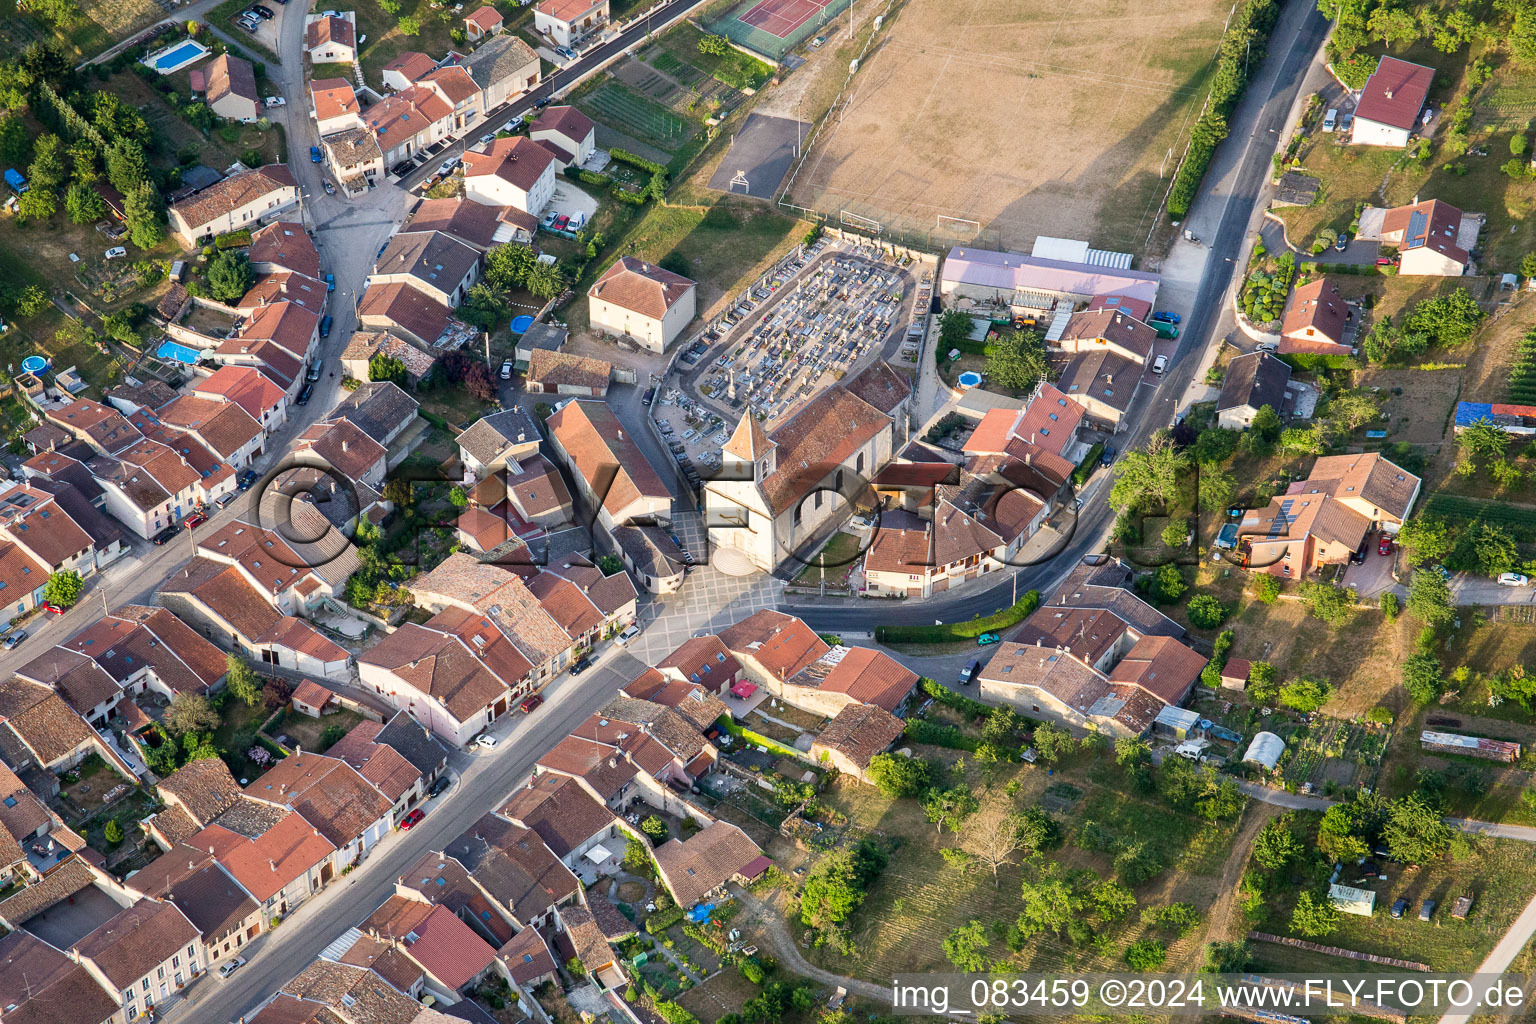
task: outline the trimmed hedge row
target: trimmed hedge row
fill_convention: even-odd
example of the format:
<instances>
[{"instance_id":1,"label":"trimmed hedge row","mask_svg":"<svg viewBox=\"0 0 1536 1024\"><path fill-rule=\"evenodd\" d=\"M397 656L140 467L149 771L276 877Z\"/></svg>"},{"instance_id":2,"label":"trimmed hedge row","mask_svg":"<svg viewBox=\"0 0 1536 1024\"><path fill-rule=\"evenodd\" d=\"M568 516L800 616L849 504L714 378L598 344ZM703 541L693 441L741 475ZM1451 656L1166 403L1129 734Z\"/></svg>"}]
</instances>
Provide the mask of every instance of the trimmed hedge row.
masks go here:
<instances>
[{"instance_id":1,"label":"trimmed hedge row","mask_svg":"<svg viewBox=\"0 0 1536 1024\"><path fill-rule=\"evenodd\" d=\"M252 235L250 229L241 229L216 236L214 243L219 250L250 246Z\"/></svg>"},{"instance_id":2,"label":"trimmed hedge row","mask_svg":"<svg viewBox=\"0 0 1536 1024\"><path fill-rule=\"evenodd\" d=\"M944 686L931 678L924 677L919 680L919 687L923 694L933 699L938 703L975 718L988 715L993 707L972 699Z\"/></svg>"},{"instance_id":3,"label":"trimmed hedge row","mask_svg":"<svg viewBox=\"0 0 1536 1024\"><path fill-rule=\"evenodd\" d=\"M1038 591L1030 590L1011 607L992 615L958 623L930 626L884 626L876 628L875 639L882 643L944 643L977 638L981 633L996 631L1017 624L1037 609L1042 601Z\"/></svg>"},{"instance_id":4,"label":"trimmed hedge row","mask_svg":"<svg viewBox=\"0 0 1536 1024\"><path fill-rule=\"evenodd\" d=\"M683 908L674 905L672 908L652 914L648 916L645 925L647 932L653 935L657 935L683 920L685 912Z\"/></svg>"},{"instance_id":5,"label":"trimmed hedge row","mask_svg":"<svg viewBox=\"0 0 1536 1024\"><path fill-rule=\"evenodd\" d=\"M749 743L762 746L781 755L804 760L807 755L780 742L742 726L727 715L722 715L715 723L733 737Z\"/></svg>"},{"instance_id":6,"label":"trimmed hedge row","mask_svg":"<svg viewBox=\"0 0 1536 1024\"><path fill-rule=\"evenodd\" d=\"M1102 458L1104 447L1102 441L1093 445L1084 458L1074 470L1071 478L1074 486L1082 486L1090 476Z\"/></svg>"},{"instance_id":7,"label":"trimmed hedge row","mask_svg":"<svg viewBox=\"0 0 1536 1024\"><path fill-rule=\"evenodd\" d=\"M666 173L667 169L665 166L649 160L623 149L615 147L608 150L611 158L620 162L626 163L641 169L651 174Z\"/></svg>"}]
</instances>

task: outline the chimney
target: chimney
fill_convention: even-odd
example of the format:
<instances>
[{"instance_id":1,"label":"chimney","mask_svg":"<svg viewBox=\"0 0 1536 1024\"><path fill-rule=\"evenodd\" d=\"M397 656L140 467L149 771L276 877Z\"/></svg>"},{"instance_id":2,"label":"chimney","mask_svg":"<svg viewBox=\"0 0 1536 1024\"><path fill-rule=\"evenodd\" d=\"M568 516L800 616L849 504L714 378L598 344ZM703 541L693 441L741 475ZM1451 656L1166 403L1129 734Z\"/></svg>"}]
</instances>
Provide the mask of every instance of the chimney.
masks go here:
<instances>
[{"instance_id":1,"label":"chimney","mask_svg":"<svg viewBox=\"0 0 1536 1024\"><path fill-rule=\"evenodd\" d=\"M275 860L269 858L269 870L275 874L276 869L275 864Z\"/></svg>"},{"instance_id":2,"label":"chimney","mask_svg":"<svg viewBox=\"0 0 1536 1024\"><path fill-rule=\"evenodd\" d=\"M344 454L348 451L349 442L346 440L341 440L341 449Z\"/></svg>"},{"instance_id":3,"label":"chimney","mask_svg":"<svg viewBox=\"0 0 1536 1024\"><path fill-rule=\"evenodd\" d=\"M1387 88L1385 91L1385 97L1390 100L1394 97L1394 90L1391 88Z\"/></svg>"}]
</instances>

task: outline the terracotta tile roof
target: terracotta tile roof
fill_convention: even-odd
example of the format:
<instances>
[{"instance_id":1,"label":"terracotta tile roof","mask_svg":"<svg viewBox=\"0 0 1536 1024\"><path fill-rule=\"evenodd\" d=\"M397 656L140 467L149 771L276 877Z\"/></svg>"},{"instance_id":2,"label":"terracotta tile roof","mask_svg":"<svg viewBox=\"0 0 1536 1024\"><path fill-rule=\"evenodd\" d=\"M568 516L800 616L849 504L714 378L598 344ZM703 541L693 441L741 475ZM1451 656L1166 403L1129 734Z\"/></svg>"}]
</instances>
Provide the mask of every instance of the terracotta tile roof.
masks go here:
<instances>
[{"instance_id":1,"label":"terracotta tile roof","mask_svg":"<svg viewBox=\"0 0 1536 1024\"><path fill-rule=\"evenodd\" d=\"M45 875L42 880L26 886L0 902L0 918L13 923L25 922L39 914L69 899L77 893L95 884L96 877L85 863L77 857L69 857L54 870ZM7 976L0 971L0 984L4 984Z\"/></svg>"},{"instance_id":2,"label":"terracotta tile roof","mask_svg":"<svg viewBox=\"0 0 1536 1024\"><path fill-rule=\"evenodd\" d=\"M292 174L285 164L271 164L255 169L236 173L200 192L172 206L194 232L222 216L254 204L279 191L297 187Z\"/></svg>"},{"instance_id":3,"label":"terracotta tile roof","mask_svg":"<svg viewBox=\"0 0 1536 1024\"><path fill-rule=\"evenodd\" d=\"M427 294L406 283L374 284L366 289L358 309L359 316L376 318L407 332L426 344L432 344L446 329L452 313L450 308Z\"/></svg>"},{"instance_id":4,"label":"terracotta tile roof","mask_svg":"<svg viewBox=\"0 0 1536 1024\"><path fill-rule=\"evenodd\" d=\"M572 499L562 477L552 464L541 455L533 454L516 463L515 467L519 472L513 473L514 464L510 463L504 479L509 497L522 515L532 518L549 514L572 505Z\"/></svg>"},{"instance_id":5,"label":"terracotta tile roof","mask_svg":"<svg viewBox=\"0 0 1536 1024\"><path fill-rule=\"evenodd\" d=\"M571 400L546 420L547 428L568 454L576 473L587 482L593 493L602 495L603 508L616 517L637 500L650 499L670 502L670 495L651 463L631 437L627 436L613 411L601 401Z\"/></svg>"},{"instance_id":6,"label":"terracotta tile roof","mask_svg":"<svg viewBox=\"0 0 1536 1024\"><path fill-rule=\"evenodd\" d=\"M190 594L247 640L253 642L276 624L281 616L248 581L236 566L228 565L198 556L162 584L162 592Z\"/></svg>"},{"instance_id":7,"label":"terracotta tile roof","mask_svg":"<svg viewBox=\"0 0 1536 1024\"><path fill-rule=\"evenodd\" d=\"M428 853L400 875L396 884L414 892L421 898L435 905L444 906L465 920L474 922L491 933L496 944L501 945L512 938L513 929L497 906L476 883L475 879L459 860L441 851Z\"/></svg>"},{"instance_id":8,"label":"terracotta tile roof","mask_svg":"<svg viewBox=\"0 0 1536 1024\"><path fill-rule=\"evenodd\" d=\"M80 716L63 699L46 687L14 678L0 684L0 717L33 752L41 765L47 766L67 756L79 747L96 739L95 734Z\"/></svg>"},{"instance_id":9,"label":"terracotta tile roof","mask_svg":"<svg viewBox=\"0 0 1536 1024\"><path fill-rule=\"evenodd\" d=\"M314 1002L303 1000L284 994L278 994L275 998L249 1019L249 1024L318 1024L330 1024L333 1015L324 1005Z\"/></svg>"},{"instance_id":10,"label":"terracotta tile roof","mask_svg":"<svg viewBox=\"0 0 1536 1024\"><path fill-rule=\"evenodd\" d=\"M317 331L321 314L292 301L279 301L257 308L234 341L249 343L267 339L274 342L296 359L304 360Z\"/></svg>"},{"instance_id":11,"label":"terracotta tile roof","mask_svg":"<svg viewBox=\"0 0 1536 1024\"><path fill-rule=\"evenodd\" d=\"M866 648L850 648L834 648L790 679L789 684L811 687L827 692L845 694L857 701L875 704L894 714L919 681L916 674L882 652Z\"/></svg>"},{"instance_id":12,"label":"terracotta tile roof","mask_svg":"<svg viewBox=\"0 0 1536 1024\"><path fill-rule=\"evenodd\" d=\"M18 670L17 674L23 678L46 685L62 696L72 709L83 716L90 715L98 705L115 702L123 694L120 685L107 671L93 661L64 647L55 647L45 652Z\"/></svg>"},{"instance_id":13,"label":"terracotta tile roof","mask_svg":"<svg viewBox=\"0 0 1536 1024\"><path fill-rule=\"evenodd\" d=\"M616 957L606 937L588 909L579 905L560 908L558 912L568 938L574 948L576 956L589 973L594 975L603 969L615 963Z\"/></svg>"},{"instance_id":14,"label":"terracotta tile roof","mask_svg":"<svg viewBox=\"0 0 1536 1024\"><path fill-rule=\"evenodd\" d=\"M502 456L512 447L527 444L537 444L542 437L538 423L529 409L516 405L511 408L477 419L456 438L456 443L481 464L489 464Z\"/></svg>"},{"instance_id":15,"label":"terracotta tile roof","mask_svg":"<svg viewBox=\"0 0 1536 1024\"><path fill-rule=\"evenodd\" d=\"M422 75L428 73L436 67L436 62L426 54L414 51L404 51L383 66L382 71L400 71L408 80L413 81Z\"/></svg>"},{"instance_id":16,"label":"terracotta tile roof","mask_svg":"<svg viewBox=\"0 0 1536 1024\"><path fill-rule=\"evenodd\" d=\"M1402 469L1377 453L1359 453L1349 455L1325 456L1317 460L1303 485L1305 491L1326 490L1337 499L1357 499L1389 513L1401 521L1407 518L1420 483L1420 478Z\"/></svg>"},{"instance_id":17,"label":"terracotta tile roof","mask_svg":"<svg viewBox=\"0 0 1536 1024\"><path fill-rule=\"evenodd\" d=\"M561 386L607 389L612 371L612 364L602 360L560 351L538 349L532 352L527 373L528 383L541 385L545 390L553 392Z\"/></svg>"},{"instance_id":18,"label":"terracotta tile roof","mask_svg":"<svg viewBox=\"0 0 1536 1024\"><path fill-rule=\"evenodd\" d=\"M1089 707L1108 691L1109 687L1103 676L1081 661L1075 652L1070 655L1056 649L1054 645L1044 647L1005 640L982 670L980 679L1007 685L1037 687L1081 713L1086 713Z\"/></svg>"},{"instance_id":19,"label":"terracotta tile roof","mask_svg":"<svg viewBox=\"0 0 1536 1024\"><path fill-rule=\"evenodd\" d=\"M933 538L934 561L938 566L950 565L972 557L983 556L1004 545L1004 539L996 532L980 522L973 515L944 500L935 511Z\"/></svg>"},{"instance_id":20,"label":"terracotta tile roof","mask_svg":"<svg viewBox=\"0 0 1536 1024\"><path fill-rule=\"evenodd\" d=\"M175 881L165 894L179 907L208 944L216 943L240 930L247 919L259 911L259 905L226 873L204 854L205 861L196 870ZM174 850L159 859L175 856L178 851ZM134 883L138 883L140 876L135 874ZM192 853L199 852L186 847Z\"/></svg>"},{"instance_id":21,"label":"terracotta tile roof","mask_svg":"<svg viewBox=\"0 0 1536 1024\"><path fill-rule=\"evenodd\" d=\"M194 760L162 779L158 786L161 795L173 797L197 822L200 827L205 827L239 800L241 789L221 758L203 758Z\"/></svg>"},{"instance_id":22,"label":"terracotta tile roof","mask_svg":"<svg viewBox=\"0 0 1536 1024\"><path fill-rule=\"evenodd\" d=\"M580 883L533 830L517 825L495 814L487 813L449 844L445 852L464 866L487 893L518 920L525 923L546 913L550 908L580 891Z\"/></svg>"},{"instance_id":23,"label":"terracotta tile roof","mask_svg":"<svg viewBox=\"0 0 1536 1024\"><path fill-rule=\"evenodd\" d=\"M427 286L449 293L478 265L480 254L476 249L444 233L435 231L402 231L392 237L374 265L373 275L409 275Z\"/></svg>"},{"instance_id":24,"label":"terracotta tile roof","mask_svg":"<svg viewBox=\"0 0 1536 1024\"><path fill-rule=\"evenodd\" d=\"M359 656L359 663L386 667L418 691L436 700L459 721L465 721L506 694L509 688L527 675L531 667L525 659L501 660L496 663L496 672L491 671L489 659L480 659L456 636L408 623ZM507 655L517 655L516 649L502 642Z\"/></svg>"},{"instance_id":25,"label":"terracotta tile roof","mask_svg":"<svg viewBox=\"0 0 1536 1024\"><path fill-rule=\"evenodd\" d=\"M426 978L422 967L409 956L384 940L365 935L360 937L339 958L340 963L367 968L402 992L407 992Z\"/></svg>"},{"instance_id":26,"label":"terracotta tile roof","mask_svg":"<svg viewBox=\"0 0 1536 1024\"><path fill-rule=\"evenodd\" d=\"M876 361L852 378L842 382L843 387L873 407L888 415L893 415L900 404L911 395L912 389L908 379L896 371L884 359Z\"/></svg>"},{"instance_id":27,"label":"terracotta tile roof","mask_svg":"<svg viewBox=\"0 0 1536 1024\"><path fill-rule=\"evenodd\" d=\"M495 244L495 235L498 225L498 208L457 197L438 199L425 198L419 202L405 225L406 230L424 232L439 231L484 250Z\"/></svg>"},{"instance_id":28,"label":"terracotta tile roof","mask_svg":"<svg viewBox=\"0 0 1536 1024\"><path fill-rule=\"evenodd\" d=\"M607 575L580 555L573 554L558 564L544 565L544 571L564 578L576 585L605 616L613 616L636 601L638 593L627 573L622 571Z\"/></svg>"},{"instance_id":29,"label":"terracotta tile roof","mask_svg":"<svg viewBox=\"0 0 1536 1024\"><path fill-rule=\"evenodd\" d=\"M120 1008L116 995L103 988L84 966L76 963L62 952L27 932L18 930L0 939L0 1003L6 1007L5 1020L8 1024L99 1024L117 1019Z\"/></svg>"},{"instance_id":30,"label":"terracotta tile roof","mask_svg":"<svg viewBox=\"0 0 1536 1024\"><path fill-rule=\"evenodd\" d=\"M570 22L577 19L599 5L600 0L543 0L536 9L538 12L561 21Z\"/></svg>"},{"instance_id":31,"label":"terracotta tile roof","mask_svg":"<svg viewBox=\"0 0 1536 1024\"><path fill-rule=\"evenodd\" d=\"M373 785L393 803L399 801L422 777L422 773L401 754L392 747L376 741L376 736L382 727L380 723L365 722L356 727L325 752L327 756L336 757L346 762Z\"/></svg>"},{"instance_id":32,"label":"terracotta tile roof","mask_svg":"<svg viewBox=\"0 0 1536 1024\"><path fill-rule=\"evenodd\" d=\"M356 34L352 22L340 17L319 17L306 25L306 47L311 50L333 42L350 48L356 46Z\"/></svg>"},{"instance_id":33,"label":"terracotta tile roof","mask_svg":"<svg viewBox=\"0 0 1536 1024\"><path fill-rule=\"evenodd\" d=\"M481 90L467 70L458 66L448 66L429 73L417 79L418 84L429 86L447 102L456 107L480 96Z\"/></svg>"},{"instance_id":34,"label":"terracotta tile roof","mask_svg":"<svg viewBox=\"0 0 1536 1024\"><path fill-rule=\"evenodd\" d=\"M440 595L450 602L475 609L477 618L486 618L534 665L542 664L569 648L571 638L549 614L517 575L499 566L480 562L463 552L452 555L431 572L414 578L407 586L416 594ZM456 623L443 628L461 628Z\"/></svg>"},{"instance_id":35,"label":"terracotta tile roof","mask_svg":"<svg viewBox=\"0 0 1536 1024\"><path fill-rule=\"evenodd\" d=\"M1282 335L1288 339L1322 341L1334 344L1341 344L1345 325L1349 318L1349 310L1337 288L1329 278L1323 277L1296 289L1292 295L1282 323Z\"/></svg>"},{"instance_id":36,"label":"terracotta tile roof","mask_svg":"<svg viewBox=\"0 0 1536 1024\"><path fill-rule=\"evenodd\" d=\"M577 108L569 105L555 105L545 108L532 127L533 132L553 131L579 143L585 139L588 134L594 131L595 123Z\"/></svg>"},{"instance_id":37,"label":"terracotta tile roof","mask_svg":"<svg viewBox=\"0 0 1536 1024\"><path fill-rule=\"evenodd\" d=\"M299 653L329 664L349 661L350 655L347 650L327 638L304 620L291 616L280 616L270 628L254 638L258 643Z\"/></svg>"},{"instance_id":38,"label":"terracotta tile roof","mask_svg":"<svg viewBox=\"0 0 1536 1024\"><path fill-rule=\"evenodd\" d=\"M581 590L568 580L554 574L542 572L529 581L528 588L538 599L544 609L564 631L572 637L579 637L600 627L604 620L603 614L587 597Z\"/></svg>"},{"instance_id":39,"label":"terracotta tile roof","mask_svg":"<svg viewBox=\"0 0 1536 1024\"><path fill-rule=\"evenodd\" d=\"M45 807L8 766L0 761L0 828L15 840L24 840L49 826L53 819Z\"/></svg>"},{"instance_id":40,"label":"terracotta tile roof","mask_svg":"<svg viewBox=\"0 0 1536 1024\"><path fill-rule=\"evenodd\" d=\"M179 806L170 805L145 819L166 841L172 844L182 843L192 838L202 827L195 821Z\"/></svg>"},{"instance_id":41,"label":"terracotta tile roof","mask_svg":"<svg viewBox=\"0 0 1536 1024\"><path fill-rule=\"evenodd\" d=\"M728 822L719 820L683 841L671 839L653 850L653 856L664 881L679 906L692 907L710 892L719 887L761 855L761 851L742 830Z\"/></svg>"},{"instance_id":42,"label":"terracotta tile roof","mask_svg":"<svg viewBox=\"0 0 1536 1024\"><path fill-rule=\"evenodd\" d=\"M750 409L741 416L730 438L722 448L723 453L732 455L745 462L754 463L765 456L775 445L768 437L757 418Z\"/></svg>"},{"instance_id":43,"label":"terracotta tile roof","mask_svg":"<svg viewBox=\"0 0 1536 1024\"><path fill-rule=\"evenodd\" d=\"M812 758L818 757L817 748L824 748L842 754L860 769L867 768L873 757L884 751L903 734L905 726L903 721L881 708L871 704L850 704L843 708L817 736L812 747Z\"/></svg>"},{"instance_id":44,"label":"terracotta tile roof","mask_svg":"<svg viewBox=\"0 0 1536 1024\"><path fill-rule=\"evenodd\" d=\"M228 96L233 96L256 103L260 102L253 65L240 57L225 53L217 57L204 68L206 101L210 104Z\"/></svg>"},{"instance_id":45,"label":"terracotta tile roof","mask_svg":"<svg viewBox=\"0 0 1536 1024\"><path fill-rule=\"evenodd\" d=\"M184 395L158 411L156 416L160 421L196 433L220 458L226 461L252 441L262 436L262 429L259 423L239 405Z\"/></svg>"},{"instance_id":46,"label":"terracotta tile roof","mask_svg":"<svg viewBox=\"0 0 1536 1024\"><path fill-rule=\"evenodd\" d=\"M488 967L495 958L495 950L446 907L432 907L427 915L413 926L414 940L406 938L405 947L410 957L419 963L433 976L455 991L459 991Z\"/></svg>"},{"instance_id":47,"label":"terracotta tile roof","mask_svg":"<svg viewBox=\"0 0 1536 1024\"><path fill-rule=\"evenodd\" d=\"M528 192L534 187L554 160L551 154L527 137L518 136L494 140L484 153L466 152L462 155L466 177L493 175L508 182L524 192Z\"/></svg>"},{"instance_id":48,"label":"terracotta tile roof","mask_svg":"<svg viewBox=\"0 0 1536 1024\"><path fill-rule=\"evenodd\" d=\"M40 480L68 484L76 488L87 499L94 500L102 495L103 490L82 462L61 452L49 452L34 456L23 463L34 486L42 487ZM89 448L80 453L83 458L90 456ZM71 442L76 446L84 448L79 442Z\"/></svg>"},{"instance_id":49,"label":"terracotta tile roof","mask_svg":"<svg viewBox=\"0 0 1536 1024\"><path fill-rule=\"evenodd\" d=\"M1387 210L1382 219L1382 235L1400 236L1399 249L1404 252L1420 248L1428 248L1464 265L1470 262L1470 254L1458 244L1460 229L1464 216L1461 210L1437 199Z\"/></svg>"},{"instance_id":50,"label":"terracotta tile roof","mask_svg":"<svg viewBox=\"0 0 1536 1024\"><path fill-rule=\"evenodd\" d=\"M363 381L334 407L328 417L330 421L347 420L371 437L381 440L391 434L396 434L416 419L420 404L395 383Z\"/></svg>"},{"instance_id":51,"label":"terracotta tile roof","mask_svg":"<svg viewBox=\"0 0 1536 1024\"><path fill-rule=\"evenodd\" d=\"M187 841L189 845L204 849L211 848L222 866L258 901L265 902L291 882L301 877L333 853L336 848L298 813L284 812L277 823L256 838L246 837L220 824L209 826Z\"/></svg>"},{"instance_id":52,"label":"terracotta tile roof","mask_svg":"<svg viewBox=\"0 0 1536 1024\"><path fill-rule=\"evenodd\" d=\"M577 731L564 739L537 761L537 766L543 770L584 779L604 801L611 800L638 775L638 769L614 746L584 738Z\"/></svg>"},{"instance_id":53,"label":"terracotta tile roof","mask_svg":"<svg viewBox=\"0 0 1536 1024\"><path fill-rule=\"evenodd\" d=\"M1368 79L1356 108L1356 117L1407 130L1413 130L1418 124L1420 113L1425 104L1434 75L1434 69L1388 56L1382 56L1376 70Z\"/></svg>"},{"instance_id":54,"label":"terracotta tile roof","mask_svg":"<svg viewBox=\"0 0 1536 1024\"><path fill-rule=\"evenodd\" d=\"M86 441L95 450L114 455L142 438L124 416L115 409L87 399L79 399L63 407L49 407L45 412L47 418L76 437Z\"/></svg>"},{"instance_id":55,"label":"terracotta tile roof","mask_svg":"<svg viewBox=\"0 0 1536 1024\"><path fill-rule=\"evenodd\" d=\"M918 519L918 523L905 527L889 527L882 524L864 555L863 565L866 572L879 572L922 576L931 573L935 567L931 550L930 523Z\"/></svg>"},{"instance_id":56,"label":"terracotta tile roof","mask_svg":"<svg viewBox=\"0 0 1536 1024\"><path fill-rule=\"evenodd\" d=\"M73 948L81 957L90 959L108 980L120 990L137 981L199 938L199 931L174 904L141 900L120 912L76 943Z\"/></svg>"},{"instance_id":57,"label":"terracotta tile roof","mask_svg":"<svg viewBox=\"0 0 1536 1024\"><path fill-rule=\"evenodd\" d=\"M556 856L565 858L582 843L611 827L616 819L612 811L596 801L573 780L565 777L550 774L534 778L526 788L517 791L500 812L511 821L534 830Z\"/></svg>"},{"instance_id":58,"label":"terracotta tile roof","mask_svg":"<svg viewBox=\"0 0 1536 1024\"><path fill-rule=\"evenodd\" d=\"M543 937L533 928L524 928L502 947L498 952L512 978L520 985L526 985L546 975L556 973L556 964Z\"/></svg>"},{"instance_id":59,"label":"terracotta tile roof","mask_svg":"<svg viewBox=\"0 0 1536 1024\"><path fill-rule=\"evenodd\" d=\"M1208 660L1176 639L1164 636L1142 637L1110 672L1109 679L1114 682L1135 684L1170 704L1180 704Z\"/></svg>"},{"instance_id":60,"label":"terracotta tile roof","mask_svg":"<svg viewBox=\"0 0 1536 1024\"><path fill-rule=\"evenodd\" d=\"M670 708L693 724L701 732L707 729L724 714L728 712L727 706L710 691L695 683L664 679L653 669L620 691L632 697L649 701ZM657 686L648 683L653 672L662 684Z\"/></svg>"},{"instance_id":61,"label":"terracotta tile roof","mask_svg":"<svg viewBox=\"0 0 1536 1024\"><path fill-rule=\"evenodd\" d=\"M1084 414L1083 408L1051 384L1042 383L1038 395L1025 407L1023 415L1014 432L1016 436L1057 456L1062 455L1074 437Z\"/></svg>"},{"instance_id":62,"label":"terracotta tile roof","mask_svg":"<svg viewBox=\"0 0 1536 1024\"><path fill-rule=\"evenodd\" d=\"M890 426L892 419L842 386L833 386L817 395L770 435L777 446L775 471L760 482L763 493L776 516L788 510L863 446Z\"/></svg>"},{"instance_id":63,"label":"terracotta tile roof","mask_svg":"<svg viewBox=\"0 0 1536 1024\"><path fill-rule=\"evenodd\" d=\"M1112 308L1073 313L1061 337L1062 341L1085 340L1106 340L1138 354L1143 360L1149 356L1157 339L1156 330L1132 316Z\"/></svg>"},{"instance_id":64,"label":"terracotta tile roof","mask_svg":"<svg viewBox=\"0 0 1536 1024\"><path fill-rule=\"evenodd\" d=\"M259 421L263 413L282 405L285 396L280 388L254 368L241 366L223 366L195 385L195 393L203 395L214 395L236 404Z\"/></svg>"},{"instance_id":65,"label":"terracotta tile roof","mask_svg":"<svg viewBox=\"0 0 1536 1024\"><path fill-rule=\"evenodd\" d=\"M1108 406L1122 413L1127 410L1137 390L1143 369L1135 362L1107 350L1091 350L1078 353L1068 358L1050 360L1052 368L1058 375L1056 384L1068 397L1080 402L1090 399Z\"/></svg>"},{"instance_id":66,"label":"terracotta tile roof","mask_svg":"<svg viewBox=\"0 0 1536 1024\"><path fill-rule=\"evenodd\" d=\"M770 609L765 609L719 632L719 636L729 650L743 659L753 658L769 673L782 682L788 679L831 650L810 627L798 618Z\"/></svg>"},{"instance_id":67,"label":"terracotta tile roof","mask_svg":"<svg viewBox=\"0 0 1536 1024\"><path fill-rule=\"evenodd\" d=\"M589 288L589 296L653 319L659 320L695 287L695 282L685 277L631 256L622 256Z\"/></svg>"},{"instance_id":68,"label":"terracotta tile roof","mask_svg":"<svg viewBox=\"0 0 1536 1024\"><path fill-rule=\"evenodd\" d=\"M367 780L343 761L317 754L297 753L281 760L244 790L247 796L285 806L297 811L338 849L363 835L373 824L389 815L392 803Z\"/></svg>"},{"instance_id":69,"label":"terracotta tile roof","mask_svg":"<svg viewBox=\"0 0 1536 1024\"><path fill-rule=\"evenodd\" d=\"M655 667L659 669L674 669L686 679L706 687L711 691L718 692L725 682L742 671L742 666L717 635L709 634L704 636L691 638L685 641Z\"/></svg>"},{"instance_id":70,"label":"terracotta tile roof","mask_svg":"<svg viewBox=\"0 0 1536 1024\"><path fill-rule=\"evenodd\" d=\"M489 32L494 31L503 24L502 15L491 6L482 6L466 16L465 20L473 24L482 31Z\"/></svg>"},{"instance_id":71,"label":"terracotta tile roof","mask_svg":"<svg viewBox=\"0 0 1536 1024\"><path fill-rule=\"evenodd\" d=\"M362 479L375 466L387 457L386 447L349 420L314 423L294 444L294 450L311 451L347 479Z\"/></svg>"},{"instance_id":72,"label":"terracotta tile roof","mask_svg":"<svg viewBox=\"0 0 1536 1024\"><path fill-rule=\"evenodd\" d=\"M311 83L312 100L317 122L360 112L352 84L343 78L314 79Z\"/></svg>"}]
</instances>

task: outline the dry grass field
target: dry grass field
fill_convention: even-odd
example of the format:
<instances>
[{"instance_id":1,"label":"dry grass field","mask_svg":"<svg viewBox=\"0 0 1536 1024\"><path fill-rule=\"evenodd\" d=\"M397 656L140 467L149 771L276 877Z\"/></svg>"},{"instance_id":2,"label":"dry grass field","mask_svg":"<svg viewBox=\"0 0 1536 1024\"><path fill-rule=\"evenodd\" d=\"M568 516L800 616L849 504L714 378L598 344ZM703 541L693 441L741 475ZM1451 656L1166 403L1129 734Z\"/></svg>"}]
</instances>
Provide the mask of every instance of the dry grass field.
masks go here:
<instances>
[{"instance_id":1,"label":"dry grass field","mask_svg":"<svg viewBox=\"0 0 1536 1024\"><path fill-rule=\"evenodd\" d=\"M842 210L880 222L887 236L934 244L971 241L976 227L946 221L938 232L939 215L978 222L977 244L1025 249L1037 234L1088 239L1098 247L1138 252L1147 236L1190 125L1203 103L1210 65L1229 5L1218 0L1179 0L1159 6L1104 0L1068 5L1032 0L909 0L854 78L851 91L833 112L793 184L792 202L839 217Z\"/></svg>"}]
</instances>

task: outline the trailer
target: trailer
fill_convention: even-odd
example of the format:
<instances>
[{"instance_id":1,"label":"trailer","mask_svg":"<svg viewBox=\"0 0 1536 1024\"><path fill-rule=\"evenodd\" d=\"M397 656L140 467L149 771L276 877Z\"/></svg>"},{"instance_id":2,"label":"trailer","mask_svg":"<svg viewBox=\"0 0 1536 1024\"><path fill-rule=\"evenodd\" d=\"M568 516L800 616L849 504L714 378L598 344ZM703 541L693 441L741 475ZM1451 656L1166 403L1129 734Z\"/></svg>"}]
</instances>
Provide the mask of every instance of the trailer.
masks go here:
<instances>
[{"instance_id":1,"label":"trailer","mask_svg":"<svg viewBox=\"0 0 1536 1024\"><path fill-rule=\"evenodd\" d=\"M1522 748L1519 743L1429 730L1424 730L1421 734L1421 745L1424 750L1459 755L1512 764L1521 756Z\"/></svg>"}]
</instances>

